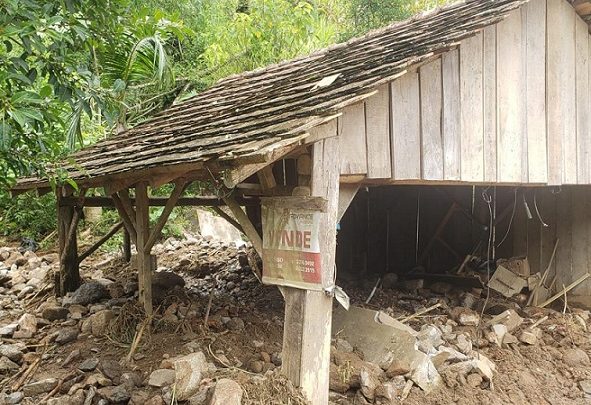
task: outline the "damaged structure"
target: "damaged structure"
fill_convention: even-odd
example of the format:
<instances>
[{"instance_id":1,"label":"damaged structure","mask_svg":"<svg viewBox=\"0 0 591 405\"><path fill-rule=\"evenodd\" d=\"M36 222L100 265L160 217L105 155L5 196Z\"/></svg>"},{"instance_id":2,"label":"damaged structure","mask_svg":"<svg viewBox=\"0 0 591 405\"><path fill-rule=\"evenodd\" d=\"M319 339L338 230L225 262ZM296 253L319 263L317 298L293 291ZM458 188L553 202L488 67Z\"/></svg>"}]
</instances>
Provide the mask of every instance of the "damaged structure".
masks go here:
<instances>
[{"instance_id":1,"label":"damaged structure","mask_svg":"<svg viewBox=\"0 0 591 405\"><path fill-rule=\"evenodd\" d=\"M75 289L80 282L77 265L94 250L77 253L76 229L83 206L115 206L122 220L113 233L123 226L137 250L140 298L151 313L151 277L156 264L151 251L173 208L178 205L227 206L233 217L215 208L242 230L265 261L261 205L271 196L274 202L317 212L318 289L281 287L286 306L283 351L283 371L316 404L327 404L335 266L339 277L383 280L387 274L403 280L466 282L461 276L475 255L489 259L527 257L530 275L541 273L547 297L569 288L571 302L591 303L591 281L587 279L591 260L591 45L587 19L591 6L587 1L543 0L475 0L446 7L307 56L222 80L208 90L169 109L137 127L75 153L61 169L79 185L80 193L67 186L58 187L60 260L60 295ZM50 191L50 182L42 178L20 179L13 192ZM188 185L198 180L212 184L207 196L182 196ZM169 199L150 198L150 189L172 182L174 189ZM164 206L161 217L150 227L149 206ZM441 275L453 267L454 275Z\"/></svg>"}]
</instances>

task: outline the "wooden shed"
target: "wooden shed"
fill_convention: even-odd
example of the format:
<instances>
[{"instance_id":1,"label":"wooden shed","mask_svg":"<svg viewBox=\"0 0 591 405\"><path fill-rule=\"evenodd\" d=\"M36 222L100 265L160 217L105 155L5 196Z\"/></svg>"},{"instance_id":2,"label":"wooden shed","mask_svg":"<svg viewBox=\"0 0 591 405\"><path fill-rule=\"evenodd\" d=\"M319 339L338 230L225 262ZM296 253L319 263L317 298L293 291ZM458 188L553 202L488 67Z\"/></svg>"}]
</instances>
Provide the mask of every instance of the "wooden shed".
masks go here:
<instances>
[{"instance_id":1,"label":"wooden shed","mask_svg":"<svg viewBox=\"0 0 591 405\"><path fill-rule=\"evenodd\" d=\"M61 261L60 294L75 289L79 284L78 264L92 252L77 253L75 232L82 206L115 205L136 249L141 298L147 311L151 311L152 247L175 205L228 205L240 227L261 255L263 249L260 206L261 196L321 197L326 203L320 218L321 291L282 287L286 308L282 371L316 404L328 403L329 351L337 243L337 223L341 221L340 246L351 246L354 239L369 241L341 251L337 262L339 271L406 272L399 263L432 267L463 258L482 235L501 225L511 239L500 247L508 255L526 255L537 269L548 266L555 244L558 248L551 268L558 286L567 285L589 272L591 259L591 44L588 24L591 2L556 0L477 0L458 3L300 58L224 79L206 91L163 112L115 138L104 140L73 155L63 169L83 190L80 194L65 186L58 189ZM23 178L13 191L49 190L50 183L44 178ZM205 180L212 185L210 196L181 196L188 183ZM150 188L174 182L174 190L169 199L150 198ZM571 291L575 300L591 302L591 279ZM150 230L149 205L165 206L161 219ZM102 187L106 197L84 196L84 190ZM473 218L468 223L453 216L467 213ZM486 202L479 216L476 199Z\"/></svg>"}]
</instances>

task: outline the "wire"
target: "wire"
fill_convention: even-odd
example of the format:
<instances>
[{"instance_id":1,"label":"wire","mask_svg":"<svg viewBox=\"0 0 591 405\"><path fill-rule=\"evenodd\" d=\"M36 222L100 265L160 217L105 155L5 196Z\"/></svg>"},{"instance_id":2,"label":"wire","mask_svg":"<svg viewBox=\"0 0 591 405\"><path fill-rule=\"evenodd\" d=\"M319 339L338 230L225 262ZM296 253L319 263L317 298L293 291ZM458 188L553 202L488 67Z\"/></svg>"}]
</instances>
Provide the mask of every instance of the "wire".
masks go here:
<instances>
[{"instance_id":1,"label":"wire","mask_svg":"<svg viewBox=\"0 0 591 405\"><path fill-rule=\"evenodd\" d=\"M493 238L493 231L494 221L492 204L492 197L488 193L488 188L482 192L482 197L488 207L489 215L489 232L487 248L487 273L486 296L485 301L480 314L480 317L477 329L477 337L480 331L482 318L490 297L490 288L489 283L491 270L490 266L491 256L491 252L494 243Z\"/></svg>"},{"instance_id":2,"label":"wire","mask_svg":"<svg viewBox=\"0 0 591 405\"><path fill-rule=\"evenodd\" d=\"M549 226L542 218L540 212L538 208L537 201L537 193L534 192L534 205L536 213L543 227L549 227Z\"/></svg>"},{"instance_id":3,"label":"wire","mask_svg":"<svg viewBox=\"0 0 591 405\"><path fill-rule=\"evenodd\" d=\"M507 238L510 232L514 218L516 210L517 200L517 193L518 189L516 188L515 187L514 194L514 202L512 212L508 226L508 227L505 234L501 240L501 241L496 245L498 249L502 244Z\"/></svg>"}]
</instances>

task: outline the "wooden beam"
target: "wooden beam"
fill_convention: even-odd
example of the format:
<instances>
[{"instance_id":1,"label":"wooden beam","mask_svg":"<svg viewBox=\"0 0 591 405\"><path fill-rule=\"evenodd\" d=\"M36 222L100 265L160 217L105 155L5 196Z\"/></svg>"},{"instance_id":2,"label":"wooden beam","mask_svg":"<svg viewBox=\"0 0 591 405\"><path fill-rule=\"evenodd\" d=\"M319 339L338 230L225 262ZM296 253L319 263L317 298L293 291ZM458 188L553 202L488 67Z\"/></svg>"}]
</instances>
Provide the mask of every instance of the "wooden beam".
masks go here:
<instances>
[{"instance_id":1,"label":"wooden beam","mask_svg":"<svg viewBox=\"0 0 591 405\"><path fill-rule=\"evenodd\" d=\"M344 184L339 187L338 207L338 211L337 220L340 221L357 193L360 187L358 184Z\"/></svg>"},{"instance_id":2,"label":"wooden beam","mask_svg":"<svg viewBox=\"0 0 591 405\"><path fill-rule=\"evenodd\" d=\"M136 245L137 251L137 265L140 302L143 304L146 314L150 316L153 312L152 303L152 258L150 254L150 249L146 249L148 239L150 234L149 223L148 186L147 182L137 183L135 188L136 200L136 211L137 241Z\"/></svg>"},{"instance_id":3,"label":"wooden beam","mask_svg":"<svg viewBox=\"0 0 591 405\"><path fill-rule=\"evenodd\" d=\"M283 349L283 362L282 371L295 385L301 387L303 392L313 405L328 404L330 353L332 310L332 298L323 292L284 288L285 314ZM339 138L335 137L313 144L311 190L312 196L328 199L327 213L322 214L319 234L323 286L330 289L334 284L336 233L339 187Z\"/></svg>"},{"instance_id":4,"label":"wooden beam","mask_svg":"<svg viewBox=\"0 0 591 405\"><path fill-rule=\"evenodd\" d=\"M134 244L137 246L137 233L135 224L132 221L124 207L118 195L119 194L113 194L111 197L114 205L118 212L123 222L125 227L129 234Z\"/></svg>"},{"instance_id":5,"label":"wooden beam","mask_svg":"<svg viewBox=\"0 0 591 405\"><path fill-rule=\"evenodd\" d=\"M224 219L233 226L240 232L244 234L246 234L245 233L242 227L238 222L225 212L219 207L212 207L212 208L218 215Z\"/></svg>"},{"instance_id":6,"label":"wooden beam","mask_svg":"<svg viewBox=\"0 0 591 405\"><path fill-rule=\"evenodd\" d=\"M80 263L93 253L108 240L118 231L123 227L123 221L120 221L111 228L105 235L78 257L78 263Z\"/></svg>"},{"instance_id":7,"label":"wooden beam","mask_svg":"<svg viewBox=\"0 0 591 405\"><path fill-rule=\"evenodd\" d=\"M262 257L262 247L263 245L261 236L258 233L256 229L250 220L231 194L228 194L228 196L223 198L226 204L242 228L245 234L251 242L256 252Z\"/></svg>"},{"instance_id":8,"label":"wooden beam","mask_svg":"<svg viewBox=\"0 0 591 405\"><path fill-rule=\"evenodd\" d=\"M124 226L123 239L123 248L122 246L123 254L123 258L126 263L129 263L131 260L131 240L130 235L127 229Z\"/></svg>"},{"instance_id":9,"label":"wooden beam","mask_svg":"<svg viewBox=\"0 0 591 405\"><path fill-rule=\"evenodd\" d=\"M179 180L175 185L175 187L166 205L148 239L144 247L145 250L149 252L152 248L157 239L160 237L162 229L163 229L172 211L181 195L185 189L187 183L183 180Z\"/></svg>"},{"instance_id":10,"label":"wooden beam","mask_svg":"<svg viewBox=\"0 0 591 405\"><path fill-rule=\"evenodd\" d=\"M278 185L273 174L272 165L269 165L259 171L257 174L260 184L264 192L271 193L273 189Z\"/></svg>"},{"instance_id":11,"label":"wooden beam","mask_svg":"<svg viewBox=\"0 0 591 405\"><path fill-rule=\"evenodd\" d=\"M93 197L87 197L83 200L77 197L64 197L59 201L60 206L73 206L96 207L116 207L111 197L97 196ZM203 196L201 197L182 197L178 199L176 206L202 206L209 207L226 205L224 201L216 196ZM260 203L258 197L240 197L236 196L235 199L241 206L254 206ZM169 198L157 197L151 197L149 200L149 206L164 207L167 203ZM130 203L133 208L136 203L134 198L130 198Z\"/></svg>"},{"instance_id":12,"label":"wooden beam","mask_svg":"<svg viewBox=\"0 0 591 405\"><path fill-rule=\"evenodd\" d=\"M125 188L118 193L119 196L122 204L129 217L131 221L135 228L136 222L136 214L134 208L131 203L131 199L129 193L129 189Z\"/></svg>"}]
</instances>

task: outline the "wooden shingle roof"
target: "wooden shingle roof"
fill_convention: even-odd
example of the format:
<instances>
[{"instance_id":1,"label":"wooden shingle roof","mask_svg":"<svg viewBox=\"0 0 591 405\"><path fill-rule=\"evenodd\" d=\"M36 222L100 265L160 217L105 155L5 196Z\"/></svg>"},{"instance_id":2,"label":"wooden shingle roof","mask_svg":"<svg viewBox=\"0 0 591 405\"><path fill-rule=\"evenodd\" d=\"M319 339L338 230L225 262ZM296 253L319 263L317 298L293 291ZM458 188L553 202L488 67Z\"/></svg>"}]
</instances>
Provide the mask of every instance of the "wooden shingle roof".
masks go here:
<instances>
[{"instance_id":1,"label":"wooden shingle roof","mask_svg":"<svg viewBox=\"0 0 591 405\"><path fill-rule=\"evenodd\" d=\"M410 67L423 62L458 45L460 41L501 20L512 10L522 5L528 0L474 0L454 4L378 30L356 39L318 51L314 54L224 79L205 91L160 113L151 119L113 138L102 141L72 155L64 166L71 178L80 183L102 186L114 178L140 171L148 173L153 169L165 170L174 166L181 165L198 169L207 161L232 159L268 151L281 145L302 142L306 135L306 130L323 122L340 111L344 106L354 103L374 91L376 87L401 75ZM39 178L20 179L15 189L27 189L46 186L48 182ZM337 77L334 81L324 80L328 85L318 86L320 80Z\"/></svg>"}]
</instances>

